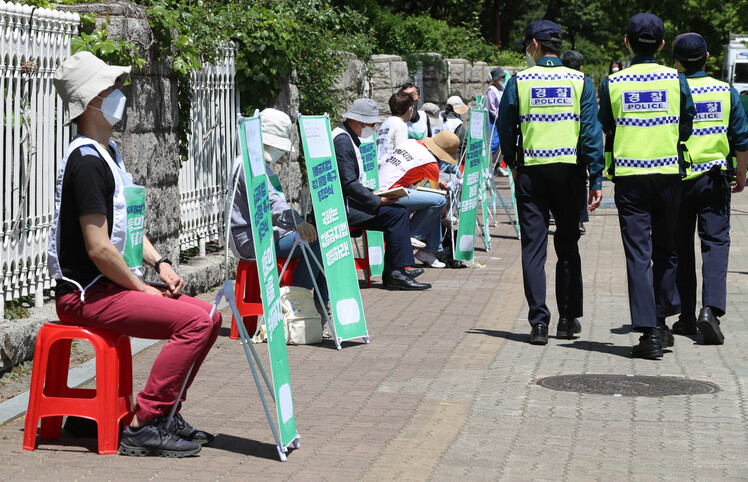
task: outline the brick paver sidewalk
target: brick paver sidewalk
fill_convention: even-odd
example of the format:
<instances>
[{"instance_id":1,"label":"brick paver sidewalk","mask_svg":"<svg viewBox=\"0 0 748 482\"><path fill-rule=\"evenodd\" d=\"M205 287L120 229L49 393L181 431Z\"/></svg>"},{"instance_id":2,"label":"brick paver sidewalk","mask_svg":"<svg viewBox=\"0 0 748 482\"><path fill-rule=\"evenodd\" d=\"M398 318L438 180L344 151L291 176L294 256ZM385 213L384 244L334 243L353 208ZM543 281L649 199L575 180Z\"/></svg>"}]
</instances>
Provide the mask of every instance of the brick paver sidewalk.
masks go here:
<instances>
[{"instance_id":1,"label":"brick paver sidewalk","mask_svg":"<svg viewBox=\"0 0 748 482\"><path fill-rule=\"evenodd\" d=\"M182 412L191 423L218 435L214 444L192 458L178 460L95 455L95 440L43 442L34 453L22 450L23 420L0 427L1 479L250 479L353 480L357 479L466 480L708 479L729 480L748 477L748 415L746 407L748 384L748 296L748 193L734 197L731 265L728 280L728 311L722 326L727 338L725 346L704 346L689 338L677 337L675 347L660 361L632 360L628 355L637 338L629 329L624 260L615 209L604 209L594 213L580 242L585 280L585 313L582 336L570 341L552 338L545 348L527 344L527 308L523 294L518 242L506 222L493 229L493 251L476 253L476 260L485 267L460 270L427 270L422 279L434 283L433 289L424 293L387 292L377 283L362 292L372 344L349 343L338 353L332 344L289 347L291 376L301 448L290 452L287 463L279 462L241 345L227 338L230 316L224 311L224 332L203 366ZM535 385L537 378L554 375L596 373L675 376L715 382L723 390L713 395L628 398L554 391ZM136 391L142 386L159 344L135 358ZM554 256L551 249L547 266L549 279L553 279ZM267 358L266 345L257 345L261 357ZM551 289L548 305L556 309ZM606 182L605 194L611 196L611 184ZM555 312L550 331L555 334Z\"/></svg>"}]
</instances>

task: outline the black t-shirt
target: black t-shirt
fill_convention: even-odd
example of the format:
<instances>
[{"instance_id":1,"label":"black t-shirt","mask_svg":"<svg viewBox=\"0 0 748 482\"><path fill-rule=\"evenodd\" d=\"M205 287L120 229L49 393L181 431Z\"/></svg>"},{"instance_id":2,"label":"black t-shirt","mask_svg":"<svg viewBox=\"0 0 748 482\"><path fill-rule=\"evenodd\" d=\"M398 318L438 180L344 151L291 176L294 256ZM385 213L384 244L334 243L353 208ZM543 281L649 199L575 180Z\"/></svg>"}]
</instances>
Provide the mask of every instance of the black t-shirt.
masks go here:
<instances>
[{"instance_id":1,"label":"black t-shirt","mask_svg":"<svg viewBox=\"0 0 748 482\"><path fill-rule=\"evenodd\" d=\"M114 177L107 163L93 146L81 146L73 151L68 159L63 179L58 231L59 230L58 256L63 275L78 282L83 288L101 273L87 254L79 217L96 213L107 213L108 234L111 236L113 217L113 198L115 187ZM74 285L58 279L56 291L57 296L78 288Z\"/></svg>"}]
</instances>

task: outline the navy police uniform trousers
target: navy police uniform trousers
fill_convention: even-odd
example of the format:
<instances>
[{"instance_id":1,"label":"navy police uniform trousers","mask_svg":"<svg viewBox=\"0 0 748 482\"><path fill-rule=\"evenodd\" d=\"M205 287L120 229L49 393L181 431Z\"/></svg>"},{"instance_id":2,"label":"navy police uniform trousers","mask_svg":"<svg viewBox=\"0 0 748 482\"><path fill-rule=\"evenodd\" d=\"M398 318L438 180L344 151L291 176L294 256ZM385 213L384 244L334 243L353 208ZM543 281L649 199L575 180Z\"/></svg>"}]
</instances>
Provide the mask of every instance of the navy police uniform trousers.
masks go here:
<instances>
[{"instance_id":1,"label":"navy police uniform trousers","mask_svg":"<svg viewBox=\"0 0 748 482\"><path fill-rule=\"evenodd\" d=\"M731 191L727 176L720 169L714 169L694 179L684 181L677 227L677 253L678 257L677 278L677 286L681 302L681 318L685 321L691 321L696 319L696 292L697 286L694 245L694 232L698 223L698 231L701 247L702 263L702 306L709 306L717 316L724 316L726 308L726 281L730 242L730 213Z\"/></svg>"},{"instance_id":2,"label":"navy police uniform trousers","mask_svg":"<svg viewBox=\"0 0 748 482\"><path fill-rule=\"evenodd\" d=\"M655 174L615 177L615 199L626 260L629 304L633 329L638 330L657 327L657 319L680 313L680 303L675 283L677 258L675 248L675 231L681 195L682 180L680 175L668 175Z\"/></svg>"},{"instance_id":3,"label":"navy police uniform trousers","mask_svg":"<svg viewBox=\"0 0 748 482\"><path fill-rule=\"evenodd\" d=\"M546 304L546 282L545 265L547 254L549 211L554 215L556 229L554 237L554 245L557 256L555 284L557 305L560 317L573 318L582 317L583 300L581 262L578 249L580 212L579 200L584 189L584 170L577 165L552 164L519 168L515 185L521 235L523 278L525 295L529 306L528 320L532 326L539 323L548 326L550 319L550 312Z\"/></svg>"}]
</instances>

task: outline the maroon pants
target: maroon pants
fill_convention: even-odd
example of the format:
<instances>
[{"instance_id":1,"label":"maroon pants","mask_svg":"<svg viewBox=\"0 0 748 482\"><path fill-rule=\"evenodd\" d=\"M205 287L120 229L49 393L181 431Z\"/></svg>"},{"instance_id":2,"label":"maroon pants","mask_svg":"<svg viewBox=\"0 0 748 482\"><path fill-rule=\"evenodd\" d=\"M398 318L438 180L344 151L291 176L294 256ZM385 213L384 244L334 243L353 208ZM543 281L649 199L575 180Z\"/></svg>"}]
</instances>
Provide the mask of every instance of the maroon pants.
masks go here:
<instances>
[{"instance_id":1,"label":"maroon pants","mask_svg":"<svg viewBox=\"0 0 748 482\"><path fill-rule=\"evenodd\" d=\"M167 298L125 289L109 281L99 281L86 290L84 304L80 299L80 290L75 290L56 298L57 313L62 323L104 329L134 337L150 339L169 339L154 362L144 390L137 395L135 414L144 421L168 414L176 400L180 389L191 368L187 389L192 382L207 354L217 338L221 325L221 315L217 310L210 318L211 304L182 294L176 298ZM185 401L186 389L180 401Z\"/></svg>"}]
</instances>

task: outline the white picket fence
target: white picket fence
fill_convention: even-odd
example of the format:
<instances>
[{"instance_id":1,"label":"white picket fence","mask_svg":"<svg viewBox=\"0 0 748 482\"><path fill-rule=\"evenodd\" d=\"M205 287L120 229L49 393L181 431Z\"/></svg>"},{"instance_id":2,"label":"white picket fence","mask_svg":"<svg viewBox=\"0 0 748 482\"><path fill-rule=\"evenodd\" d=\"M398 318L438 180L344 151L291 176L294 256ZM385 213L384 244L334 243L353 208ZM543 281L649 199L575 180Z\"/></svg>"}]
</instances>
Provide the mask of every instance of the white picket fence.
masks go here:
<instances>
[{"instance_id":1,"label":"white picket fence","mask_svg":"<svg viewBox=\"0 0 748 482\"><path fill-rule=\"evenodd\" d=\"M66 150L70 133L68 128L63 126L62 104L52 84L52 76L62 60L70 54L71 37L77 34L78 14L26 6L0 1L0 84L2 91L0 107L3 123L0 135L0 150L3 159L0 179L3 201L1 218L2 236L0 248L0 264L2 279L2 301L33 295L37 306L41 306L43 289L51 286L47 269L47 244L54 208L55 177L57 162Z\"/></svg>"},{"instance_id":2,"label":"white picket fence","mask_svg":"<svg viewBox=\"0 0 748 482\"><path fill-rule=\"evenodd\" d=\"M232 44L221 49L222 60L214 65L206 65L199 71L193 72L191 81L193 95L191 107L192 123L192 132L189 138L189 149L188 160L183 164L179 177L182 228L180 234L180 247L184 250L198 246L200 256L205 255L205 243L209 241L219 241L220 246L224 237L224 217L226 186L235 152L236 117L238 112L238 103L235 85L235 50Z\"/></svg>"},{"instance_id":3,"label":"white picket fence","mask_svg":"<svg viewBox=\"0 0 748 482\"><path fill-rule=\"evenodd\" d=\"M62 104L52 84L52 75L63 59L70 55L71 38L76 35L80 19L78 15L61 11L29 7L0 0L0 84L3 93L0 107L3 123L0 132L0 152L3 158L0 180L3 201L0 222L2 229L0 256L1 302L33 295L36 307L43 305L43 290L50 288L52 283L47 270L47 245L54 209L55 176L58 162L66 152L71 130L63 125ZM235 84L235 48L226 46L217 65L209 65L193 74L192 133L189 139L189 159L180 170L181 222L180 244L182 249L198 246L204 255L206 241L223 239L225 188L235 150L236 115L238 111Z\"/></svg>"}]
</instances>

